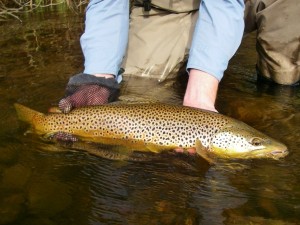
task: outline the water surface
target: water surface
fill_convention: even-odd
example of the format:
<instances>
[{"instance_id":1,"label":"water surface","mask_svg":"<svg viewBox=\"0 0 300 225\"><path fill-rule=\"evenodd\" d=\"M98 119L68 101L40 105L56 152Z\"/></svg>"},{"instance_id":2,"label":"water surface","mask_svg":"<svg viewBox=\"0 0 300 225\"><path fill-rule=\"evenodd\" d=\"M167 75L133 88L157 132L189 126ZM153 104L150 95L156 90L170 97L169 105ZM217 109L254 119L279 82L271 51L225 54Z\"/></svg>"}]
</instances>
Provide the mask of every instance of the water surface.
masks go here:
<instances>
[{"instance_id":1,"label":"water surface","mask_svg":"<svg viewBox=\"0 0 300 225\"><path fill-rule=\"evenodd\" d=\"M299 186L300 162L299 144L300 132L300 87L285 87L256 82L255 63L255 34L245 38L240 49L232 60L220 87L217 103L217 108L220 112L241 120L269 135L283 142L288 146L290 153L286 158L278 161L268 160L226 161L210 167L201 159L191 156L176 154L149 155L135 158L141 160L113 160L88 154L83 151L56 151L61 149L30 135L24 136L27 127L17 120L12 103L19 102L41 111L46 111L49 106L55 105L63 95L68 77L81 71L83 59L79 44L79 38L84 26L82 16L63 12L46 11L23 18L23 23L11 21L0 26L0 95L0 224L51 224L179 224L300 224L300 190ZM121 91L122 96L126 99L143 99L177 104L181 104L186 80L182 77L162 83L134 77L125 77Z\"/></svg>"}]
</instances>

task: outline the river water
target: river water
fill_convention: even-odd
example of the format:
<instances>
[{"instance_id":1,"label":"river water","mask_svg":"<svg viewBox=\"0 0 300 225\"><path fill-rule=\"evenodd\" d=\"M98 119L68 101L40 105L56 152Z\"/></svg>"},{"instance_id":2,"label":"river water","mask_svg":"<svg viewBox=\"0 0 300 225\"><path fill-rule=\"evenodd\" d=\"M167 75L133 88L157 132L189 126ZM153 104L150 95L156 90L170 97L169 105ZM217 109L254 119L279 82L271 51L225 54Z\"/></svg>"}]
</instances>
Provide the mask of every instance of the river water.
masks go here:
<instances>
[{"instance_id":1,"label":"river water","mask_svg":"<svg viewBox=\"0 0 300 225\"><path fill-rule=\"evenodd\" d=\"M278 86L256 82L255 63L256 58L254 34L245 38L241 47L231 62L221 83L216 107L220 112L243 121L286 144L291 152L287 157L278 161L267 159L225 161L209 167L204 161L196 157L179 154L148 155L126 160L110 159L89 154L84 151L72 151L44 142L36 137L24 134L26 126L18 121L12 104L18 102L45 113L50 105L55 105L63 95L68 77L81 71L83 59L79 43L79 38L84 29L83 16L64 12L46 10L23 18L23 23L13 20L0 25L0 95L0 224L29 225L79 224L163 224L189 225L196 224L300 224L300 150L300 88ZM186 80L182 77L162 83L134 77L125 77L120 94L126 99L142 99L181 104Z\"/></svg>"}]
</instances>

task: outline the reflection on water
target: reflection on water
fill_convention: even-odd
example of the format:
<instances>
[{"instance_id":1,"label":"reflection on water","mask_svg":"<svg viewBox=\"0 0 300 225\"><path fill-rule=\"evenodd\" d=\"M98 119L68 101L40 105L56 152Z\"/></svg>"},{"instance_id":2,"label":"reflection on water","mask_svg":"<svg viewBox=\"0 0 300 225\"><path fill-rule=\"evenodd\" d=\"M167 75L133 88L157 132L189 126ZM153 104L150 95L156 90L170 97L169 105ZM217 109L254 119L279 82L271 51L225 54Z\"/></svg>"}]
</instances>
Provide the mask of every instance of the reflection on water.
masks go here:
<instances>
[{"instance_id":1,"label":"reflection on water","mask_svg":"<svg viewBox=\"0 0 300 225\"><path fill-rule=\"evenodd\" d=\"M290 155L280 161L268 160L226 161L210 167L201 158L171 153L156 155L151 154L137 155L117 155L127 160L109 159L85 153L84 151L65 151L65 148L42 142L29 135L23 136L26 127L18 122L13 107L13 102L19 102L41 111L46 111L49 106L56 103L62 95L69 76L82 70L82 57L79 45L79 37L83 29L82 16L64 13L47 12L33 15L21 24L17 20L1 25L0 80L0 169L0 224L166 224L300 224L300 206L299 171L300 155L299 151L300 121L300 94L299 87L287 87L256 83L255 66L255 36L246 37L240 50L232 61L220 88L217 105L218 111L244 121L267 134L282 141L289 147ZM184 91L184 78L160 83L139 78L125 77L122 87L122 98L129 101L158 101L181 104Z\"/></svg>"}]
</instances>

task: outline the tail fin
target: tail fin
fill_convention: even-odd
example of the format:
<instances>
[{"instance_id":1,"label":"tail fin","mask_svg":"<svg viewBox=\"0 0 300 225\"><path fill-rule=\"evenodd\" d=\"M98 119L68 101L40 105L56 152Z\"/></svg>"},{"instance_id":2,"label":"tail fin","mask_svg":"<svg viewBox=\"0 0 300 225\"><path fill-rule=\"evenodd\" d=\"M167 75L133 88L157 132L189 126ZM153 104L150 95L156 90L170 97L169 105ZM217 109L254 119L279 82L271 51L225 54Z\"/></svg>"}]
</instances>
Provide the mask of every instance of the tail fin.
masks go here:
<instances>
[{"instance_id":1,"label":"tail fin","mask_svg":"<svg viewBox=\"0 0 300 225\"><path fill-rule=\"evenodd\" d=\"M34 118L37 116L44 116L44 114L31 109L20 104L16 103L14 104L19 120L20 120L24 122L28 123L32 125L34 125Z\"/></svg>"}]
</instances>

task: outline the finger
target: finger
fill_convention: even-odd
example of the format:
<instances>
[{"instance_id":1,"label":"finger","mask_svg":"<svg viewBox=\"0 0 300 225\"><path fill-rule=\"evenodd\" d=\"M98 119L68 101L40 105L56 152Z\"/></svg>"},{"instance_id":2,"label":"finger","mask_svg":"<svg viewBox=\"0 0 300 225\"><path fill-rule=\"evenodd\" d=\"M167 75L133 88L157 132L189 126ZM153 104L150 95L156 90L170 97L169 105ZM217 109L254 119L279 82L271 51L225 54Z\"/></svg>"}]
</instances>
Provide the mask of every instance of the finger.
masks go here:
<instances>
[{"instance_id":1,"label":"finger","mask_svg":"<svg viewBox=\"0 0 300 225\"><path fill-rule=\"evenodd\" d=\"M64 113L69 113L73 107L72 108L72 103L70 99L70 97L66 97L68 98L61 99L59 102L58 106L60 110Z\"/></svg>"}]
</instances>

